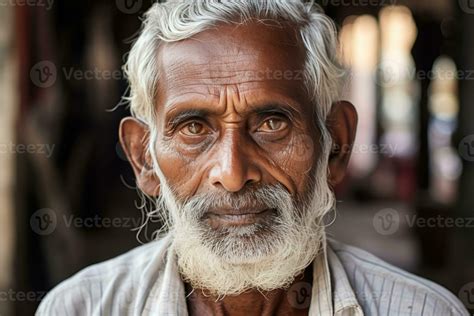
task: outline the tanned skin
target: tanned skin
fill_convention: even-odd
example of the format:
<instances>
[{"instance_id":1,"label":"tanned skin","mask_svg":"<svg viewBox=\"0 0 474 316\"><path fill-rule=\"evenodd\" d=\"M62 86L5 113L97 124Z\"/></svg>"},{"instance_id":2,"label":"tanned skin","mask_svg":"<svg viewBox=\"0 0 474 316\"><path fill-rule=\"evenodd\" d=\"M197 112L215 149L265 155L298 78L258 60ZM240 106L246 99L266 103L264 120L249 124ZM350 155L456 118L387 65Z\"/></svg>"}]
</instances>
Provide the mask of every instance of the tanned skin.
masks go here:
<instances>
[{"instance_id":1,"label":"tanned skin","mask_svg":"<svg viewBox=\"0 0 474 316\"><path fill-rule=\"evenodd\" d=\"M157 92L156 107L158 129L157 160L165 177L181 199L207 192L238 192L249 186L265 184L281 184L295 197L306 194L320 154L319 133L314 116L314 105L310 100L303 82L302 72L304 68L305 51L294 26L287 24L263 23L254 21L240 26L221 24L183 41L163 44L158 50L160 75ZM228 315L232 316L283 315L308 315L308 308L290 304L288 288L264 292L253 289L239 295L227 296L221 300L203 295L202 289L192 289L191 284L186 284L189 315ZM149 130L144 124L133 118L124 118L120 130L121 141L134 170L139 188L151 197L159 194L160 183L151 167L152 163L147 150ZM351 148L354 140L358 114L349 102L336 102L326 123L338 148ZM333 186L343 179L351 150L335 151L330 157L328 182ZM207 220L210 227L217 228L232 225L247 225L269 215L265 212L240 219L231 218L223 211L210 215ZM311 266L293 281L312 283ZM302 158L301 154L309 149L311 153ZM308 146L307 139L315 141Z\"/></svg>"}]
</instances>

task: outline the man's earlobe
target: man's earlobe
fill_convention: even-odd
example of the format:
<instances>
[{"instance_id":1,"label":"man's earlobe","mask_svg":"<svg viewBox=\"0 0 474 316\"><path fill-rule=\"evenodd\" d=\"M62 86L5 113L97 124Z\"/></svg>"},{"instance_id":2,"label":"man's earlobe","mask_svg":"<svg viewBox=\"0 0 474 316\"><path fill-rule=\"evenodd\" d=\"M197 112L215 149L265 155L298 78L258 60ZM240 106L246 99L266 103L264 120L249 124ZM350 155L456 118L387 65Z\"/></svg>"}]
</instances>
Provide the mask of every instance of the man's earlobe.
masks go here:
<instances>
[{"instance_id":1,"label":"man's earlobe","mask_svg":"<svg viewBox=\"0 0 474 316\"><path fill-rule=\"evenodd\" d=\"M136 179L138 188L147 195L152 196L158 196L160 191L160 182L152 167L152 162L147 149L149 142L149 129L145 124L132 117L126 117L121 121L119 133L120 142L133 169Z\"/></svg>"},{"instance_id":2,"label":"man's earlobe","mask_svg":"<svg viewBox=\"0 0 474 316\"><path fill-rule=\"evenodd\" d=\"M331 185L335 185L342 181L345 175L347 167L352 151L356 134L358 118L357 112L354 106L350 102L344 101L340 101L333 104L331 112L328 117L326 123L332 137L333 143L332 151L329 158L329 172L330 172L328 180Z\"/></svg>"}]
</instances>

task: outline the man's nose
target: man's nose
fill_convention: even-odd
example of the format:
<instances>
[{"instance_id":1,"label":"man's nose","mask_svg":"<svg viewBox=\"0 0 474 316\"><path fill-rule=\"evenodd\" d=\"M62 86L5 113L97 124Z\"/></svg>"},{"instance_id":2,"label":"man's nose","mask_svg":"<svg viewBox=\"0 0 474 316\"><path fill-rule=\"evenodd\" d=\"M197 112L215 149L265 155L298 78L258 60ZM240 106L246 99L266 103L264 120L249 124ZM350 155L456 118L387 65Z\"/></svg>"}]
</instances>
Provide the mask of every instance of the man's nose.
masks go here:
<instances>
[{"instance_id":1,"label":"man's nose","mask_svg":"<svg viewBox=\"0 0 474 316\"><path fill-rule=\"evenodd\" d=\"M209 177L212 185L221 187L230 192L237 192L244 188L247 184L260 182L262 177L261 171L255 164L255 157L252 157L249 149L250 145L243 142L241 137L236 133L233 134L223 139L216 154L216 162L210 171Z\"/></svg>"}]
</instances>

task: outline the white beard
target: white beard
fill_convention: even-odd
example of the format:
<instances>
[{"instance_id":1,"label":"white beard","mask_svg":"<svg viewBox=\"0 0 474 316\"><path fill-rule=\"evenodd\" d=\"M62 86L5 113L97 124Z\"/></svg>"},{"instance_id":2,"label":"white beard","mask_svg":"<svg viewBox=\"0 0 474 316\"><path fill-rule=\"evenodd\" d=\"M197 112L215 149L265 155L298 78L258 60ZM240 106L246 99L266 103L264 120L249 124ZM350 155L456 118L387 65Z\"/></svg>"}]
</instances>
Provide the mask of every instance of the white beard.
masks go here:
<instances>
[{"instance_id":1,"label":"white beard","mask_svg":"<svg viewBox=\"0 0 474 316\"><path fill-rule=\"evenodd\" d=\"M300 176L309 178L310 182L307 191L298 197L294 197L280 184L272 186L255 186L255 190L243 190L243 194L231 194L227 192L217 192L213 195L197 196L179 201L176 193L172 190L159 166L156 149L158 131L151 128L149 146L149 152L154 170L160 181L160 193L153 210L145 215L145 222L140 229L147 225L148 220L161 219L165 225L155 233L155 237L168 230L172 238L170 255L176 255L178 267L183 278L195 289L207 290L211 295L221 298L228 295L237 295L250 289L266 291L288 287L301 272L309 266L320 252L325 232L324 216L335 207L335 196L328 183L328 163L332 145L331 136L325 125L325 121L321 119L318 123L321 134L320 141L321 149L315 173L311 175L306 173ZM201 219L210 206L218 207L220 203L238 209L240 205L264 204L267 208L276 209L275 216L271 217L264 223L217 230L204 223ZM300 159L310 159L304 153Z\"/></svg>"},{"instance_id":2,"label":"white beard","mask_svg":"<svg viewBox=\"0 0 474 316\"><path fill-rule=\"evenodd\" d=\"M327 183L327 164L321 164L316 173L314 188L305 200L296 205L293 198L281 185L260 187L236 198L226 194L197 196L180 204L165 181L161 181L161 194L159 203L167 210L169 229L173 239L170 252L177 255L177 261L181 275L195 289L202 289L213 295L221 298L228 295L237 295L249 289L257 289L261 291L268 291L289 286L300 273L313 261L320 251L322 239L325 233L323 221L324 215L333 208L335 198ZM216 230L208 226L200 219L210 206L231 205L237 208L241 205L254 205L256 200L270 208L277 209L275 216L271 217L265 223Z\"/></svg>"}]
</instances>

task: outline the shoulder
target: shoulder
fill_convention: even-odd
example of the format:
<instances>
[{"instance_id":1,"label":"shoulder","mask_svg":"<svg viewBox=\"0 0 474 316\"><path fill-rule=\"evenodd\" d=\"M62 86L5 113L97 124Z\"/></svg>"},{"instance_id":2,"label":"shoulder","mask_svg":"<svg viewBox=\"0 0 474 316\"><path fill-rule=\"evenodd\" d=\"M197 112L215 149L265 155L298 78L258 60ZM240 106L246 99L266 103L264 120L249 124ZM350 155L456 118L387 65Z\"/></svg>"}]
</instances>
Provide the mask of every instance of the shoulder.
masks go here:
<instances>
[{"instance_id":1,"label":"shoulder","mask_svg":"<svg viewBox=\"0 0 474 316\"><path fill-rule=\"evenodd\" d=\"M364 250L329 239L327 244L333 250L344 269L350 283L360 304L368 315L373 314L396 315L469 315L459 299L446 289L439 285L389 264Z\"/></svg>"},{"instance_id":2,"label":"shoulder","mask_svg":"<svg viewBox=\"0 0 474 316\"><path fill-rule=\"evenodd\" d=\"M126 253L112 259L87 267L59 284L48 293L39 306L36 315L63 315L128 314L129 309L139 307L144 298L138 295L138 285L140 281L140 288L147 288L147 282L151 283L164 268L166 255L169 245L168 238L166 237L160 240L151 242L133 249Z\"/></svg>"}]
</instances>

